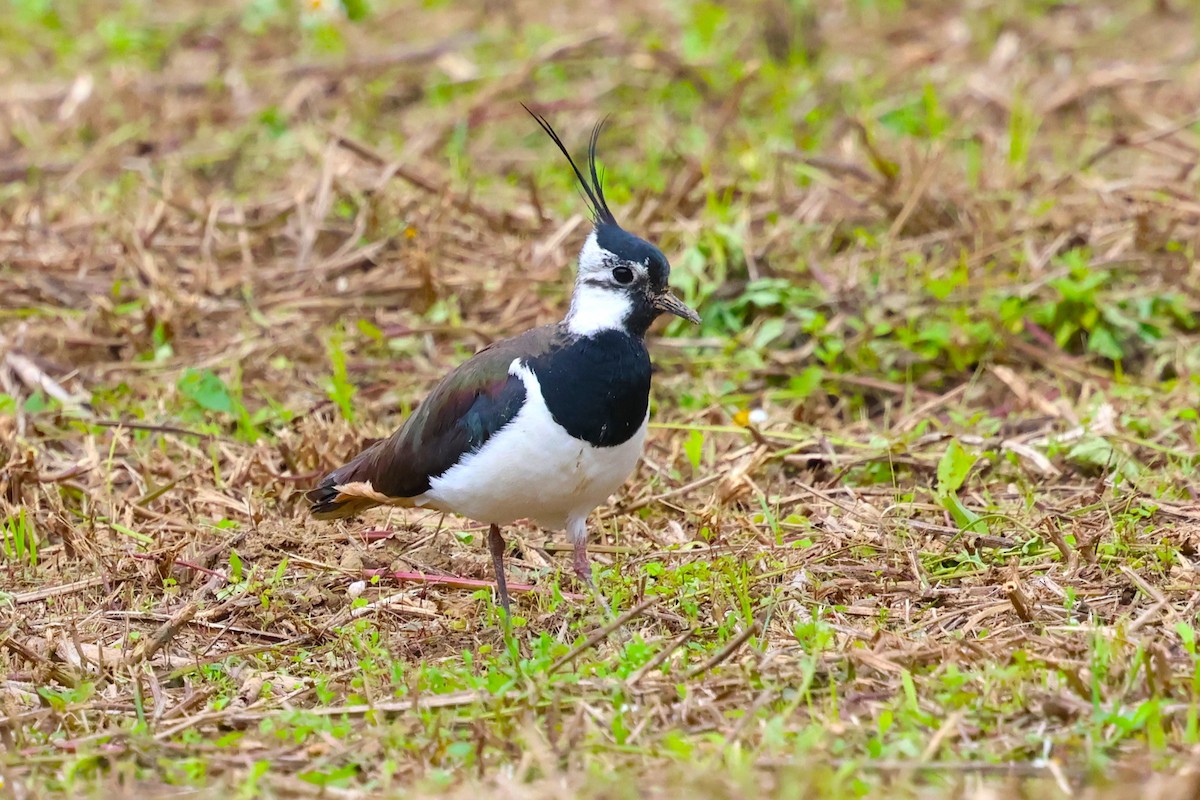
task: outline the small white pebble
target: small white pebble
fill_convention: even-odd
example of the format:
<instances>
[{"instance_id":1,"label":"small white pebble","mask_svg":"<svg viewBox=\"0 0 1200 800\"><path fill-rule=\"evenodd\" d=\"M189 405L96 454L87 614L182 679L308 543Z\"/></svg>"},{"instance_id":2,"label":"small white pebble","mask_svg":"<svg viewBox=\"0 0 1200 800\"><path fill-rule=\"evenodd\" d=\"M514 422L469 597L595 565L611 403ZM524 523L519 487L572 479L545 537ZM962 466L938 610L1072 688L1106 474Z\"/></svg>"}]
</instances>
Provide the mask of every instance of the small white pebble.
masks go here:
<instances>
[{"instance_id":1,"label":"small white pebble","mask_svg":"<svg viewBox=\"0 0 1200 800\"><path fill-rule=\"evenodd\" d=\"M768 421L768 413L763 408L754 408L749 413L748 419L751 424L760 425Z\"/></svg>"},{"instance_id":2,"label":"small white pebble","mask_svg":"<svg viewBox=\"0 0 1200 800\"><path fill-rule=\"evenodd\" d=\"M353 600L363 594L367 586L367 582L363 580L359 580L351 583L348 588L347 591L348 596Z\"/></svg>"}]
</instances>

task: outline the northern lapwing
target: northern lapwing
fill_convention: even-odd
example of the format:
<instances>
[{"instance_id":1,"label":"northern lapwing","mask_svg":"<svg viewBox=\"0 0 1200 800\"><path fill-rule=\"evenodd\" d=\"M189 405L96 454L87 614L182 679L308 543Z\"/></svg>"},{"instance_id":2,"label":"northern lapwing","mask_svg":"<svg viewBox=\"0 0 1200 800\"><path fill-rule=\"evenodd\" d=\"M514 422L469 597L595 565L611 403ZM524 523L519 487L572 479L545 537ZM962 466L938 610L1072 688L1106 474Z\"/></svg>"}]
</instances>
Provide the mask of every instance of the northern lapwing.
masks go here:
<instances>
[{"instance_id":1,"label":"northern lapwing","mask_svg":"<svg viewBox=\"0 0 1200 800\"><path fill-rule=\"evenodd\" d=\"M588 203L594 227L582 245L571 307L563 320L487 346L444 377L398 430L326 476L307 496L317 519L347 518L383 503L448 511L489 525L488 544L494 564L499 598L507 616L511 612L503 565L504 544L499 527L525 517L549 529L566 529L573 546L575 573L590 587L592 582L587 550L587 516L626 481L642 454L648 419L651 363L644 339L650 325L665 312L698 324L699 315L670 292L668 260L656 246L620 227L606 201L596 165L596 148L603 121L593 129L588 150L589 182L547 120L526 108L567 159Z\"/></svg>"}]
</instances>

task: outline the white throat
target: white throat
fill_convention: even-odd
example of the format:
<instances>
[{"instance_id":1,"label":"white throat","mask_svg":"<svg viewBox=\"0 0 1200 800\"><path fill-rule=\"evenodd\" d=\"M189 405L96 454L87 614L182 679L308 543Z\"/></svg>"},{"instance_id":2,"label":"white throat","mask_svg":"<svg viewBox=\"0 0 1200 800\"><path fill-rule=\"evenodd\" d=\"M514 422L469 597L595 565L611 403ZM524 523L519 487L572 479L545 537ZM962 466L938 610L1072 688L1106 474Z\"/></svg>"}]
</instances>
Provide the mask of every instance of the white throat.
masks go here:
<instances>
[{"instance_id":1,"label":"white throat","mask_svg":"<svg viewBox=\"0 0 1200 800\"><path fill-rule=\"evenodd\" d=\"M571 333L582 336L591 335L604 330L623 330L627 319L632 311L631 301L624 292L605 286L577 284L573 295L570 309L565 320L568 329Z\"/></svg>"}]
</instances>

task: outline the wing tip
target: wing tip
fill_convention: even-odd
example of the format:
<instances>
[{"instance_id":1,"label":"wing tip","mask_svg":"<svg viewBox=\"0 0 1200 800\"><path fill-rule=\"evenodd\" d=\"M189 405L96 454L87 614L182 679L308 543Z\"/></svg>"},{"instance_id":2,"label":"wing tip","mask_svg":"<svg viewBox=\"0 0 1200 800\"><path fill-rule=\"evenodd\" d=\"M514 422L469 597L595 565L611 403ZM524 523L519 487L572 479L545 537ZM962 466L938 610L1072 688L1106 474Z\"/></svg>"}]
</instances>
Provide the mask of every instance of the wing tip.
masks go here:
<instances>
[{"instance_id":1,"label":"wing tip","mask_svg":"<svg viewBox=\"0 0 1200 800\"><path fill-rule=\"evenodd\" d=\"M376 491L370 482L344 482L338 469L324 478L317 487L306 492L305 497L310 503L310 512L313 517L319 520L343 519L356 516L367 510L380 505L405 505L405 498L395 498Z\"/></svg>"},{"instance_id":2,"label":"wing tip","mask_svg":"<svg viewBox=\"0 0 1200 800\"><path fill-rule=\"evenodd\" d=\"M347 498L342 498L334 483L327 478L315 488L304 494L310 505L309 509L312 516L319 520L339 519L350 515L346 512Z\"/></svg>"}]
</instances>

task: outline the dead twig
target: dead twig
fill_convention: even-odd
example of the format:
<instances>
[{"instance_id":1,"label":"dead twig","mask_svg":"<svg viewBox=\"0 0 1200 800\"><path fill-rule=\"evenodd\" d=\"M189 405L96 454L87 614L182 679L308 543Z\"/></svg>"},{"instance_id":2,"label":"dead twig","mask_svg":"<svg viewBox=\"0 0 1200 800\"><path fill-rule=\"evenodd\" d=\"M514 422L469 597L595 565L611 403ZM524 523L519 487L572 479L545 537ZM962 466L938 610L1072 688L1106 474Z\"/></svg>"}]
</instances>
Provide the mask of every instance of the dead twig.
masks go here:
<instances>
[{"instance_id":1,"label":"dead twig","mask_svg":"<svg viewBox=\"0 0 1200 800\"><path fill-rule=\"evenodd\" d=\"M585 641L557 660L548 668L547 673L553 673L562 667L570 663L581 654L590 649L620 627L639 616L658 602L658 598L651 596L643 599L638 605L622 614L621 616L592 633Z\"/></svg>"},{"instance_id":2,"label":"dead twig","mask_svg":"<svg viewBox=\"0 0 1200 800\"><path fill-rule=\"evenodd\" d=\"M752 624L748 626L711 657L686 673L685 678L692 679L711 670L729 658L736 652L753 636L758 635L761 631L761 623L756 619Z\"/></svg>"}]
</instances>

